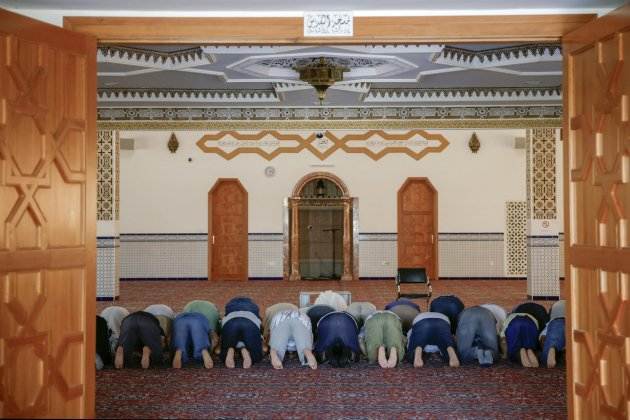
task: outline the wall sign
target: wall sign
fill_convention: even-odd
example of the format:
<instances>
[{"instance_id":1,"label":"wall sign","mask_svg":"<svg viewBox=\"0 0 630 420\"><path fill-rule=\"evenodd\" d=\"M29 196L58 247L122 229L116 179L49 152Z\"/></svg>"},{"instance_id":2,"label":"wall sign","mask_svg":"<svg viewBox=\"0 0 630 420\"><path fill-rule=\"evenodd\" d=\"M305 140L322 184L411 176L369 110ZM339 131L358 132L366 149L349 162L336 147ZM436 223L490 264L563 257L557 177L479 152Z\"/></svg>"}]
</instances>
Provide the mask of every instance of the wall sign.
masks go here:
<instances>
[{"instance_id":1,"label":"wall sign","mask_svg":"<svg viewBox=\"0 0 630 420\"><path fill-rule=\"evenodd\" d=\"M353 36L353 12L304 12L304 37L324 37Z\"/></svg>"}]
</instances>

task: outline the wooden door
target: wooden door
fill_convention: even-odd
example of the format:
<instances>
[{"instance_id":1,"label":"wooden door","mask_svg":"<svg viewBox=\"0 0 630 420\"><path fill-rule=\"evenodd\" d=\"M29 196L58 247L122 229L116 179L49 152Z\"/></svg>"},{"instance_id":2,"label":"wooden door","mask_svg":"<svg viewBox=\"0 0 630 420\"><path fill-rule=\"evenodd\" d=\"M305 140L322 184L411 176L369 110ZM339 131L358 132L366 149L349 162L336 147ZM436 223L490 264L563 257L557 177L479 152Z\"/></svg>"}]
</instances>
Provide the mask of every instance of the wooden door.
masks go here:
<instances>
[{"instance_id":1,"label":"wooden door","mask_svg":"<svg viewBox=\"0 0 630 420\"><path fill-rule=\"evenodd\" d=\"M224 178L217 181L209 193L208 202L209 215L208 260L210 279L215 280L248 280L248 194L238 179L232 179Z\"/></svg>"},{"instance_id":2,"label":"wooden door","mask_svg":"<svg viewBox=\"0 0 630 420\"><path fill-rule=\"evenodd\" d=\"M613 13L590 23L562 38L565 61L565 143L564 152L566 261L568 310L567 341L569 413L572 418L628 418L630 405L630 227L630 77L630 4Z\"/></svg>"},{"instance_id":3,"label":"wooden door","mask_svg":"<svg viewBox=\"0 0 630 420\"><path fill-rule=\"evenodd\" d=\"M90 417L94 415L96 197L96 43L94 39L45 24L0 9L0 417Z\"/></svg>"},{"instance_id":4,"label":"wooden door","mask_svg":"<svg viewBox=\"0 0 630 420\"><path fill-rule=\"evenodd\" d=\"M398 192L398 267L425 267L431 279L438 279L437 229L437 192L428 179L424 178L408 178Z\"/></svg>"}]
</instances>

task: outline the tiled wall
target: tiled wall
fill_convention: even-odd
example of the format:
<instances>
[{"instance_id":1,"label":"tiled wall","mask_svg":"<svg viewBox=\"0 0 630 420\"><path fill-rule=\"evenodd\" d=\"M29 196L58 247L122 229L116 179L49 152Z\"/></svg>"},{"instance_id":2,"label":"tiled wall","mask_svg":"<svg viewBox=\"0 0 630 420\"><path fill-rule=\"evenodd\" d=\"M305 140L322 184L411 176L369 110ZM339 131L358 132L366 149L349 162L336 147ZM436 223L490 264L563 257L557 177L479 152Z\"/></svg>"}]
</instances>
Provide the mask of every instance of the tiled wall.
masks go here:
<instances>
[{"instance_id":1,"label":"tiled wall","mask_svg":"<svg viewBox=\"0 0 630 420\"><path fill-rule=\"evenodd\" d=\"M106 300L112 300L119 296L119 283L118 280L120 272L120 266L118 263L120 255L120 245L118 237L98 237L97 242L97 299Z\"/></svg>"},{"instance_id":2,"label":"tiled wall","mask_svg":"<svg viewBox=\"0 0 630 420\"><path fill-rule=\"evenodd\" d=\"M169 278L176 279L207 278L207 234L123 234L120 238L121 279ZM503 233L439 233L439 267L440 277L451 278L498 278L511 277L505 273L505 250ZM390 278L395 276L397 264L396 233L360 233L359 238L359 274L361 278ZM279 233L249 233L249 277L254 278L281 278L283 274L283 235Z\"/></svg>"}]
</instances>

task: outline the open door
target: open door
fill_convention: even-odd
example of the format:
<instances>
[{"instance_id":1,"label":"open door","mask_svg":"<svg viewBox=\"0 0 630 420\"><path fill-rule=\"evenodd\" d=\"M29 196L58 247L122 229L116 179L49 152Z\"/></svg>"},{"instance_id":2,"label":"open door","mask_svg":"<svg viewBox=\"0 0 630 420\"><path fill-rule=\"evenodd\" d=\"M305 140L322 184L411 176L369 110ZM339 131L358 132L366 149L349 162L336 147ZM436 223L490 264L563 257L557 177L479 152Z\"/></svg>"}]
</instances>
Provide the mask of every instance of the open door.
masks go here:
<instances>
[{"instance_id":1,"label":"open door","mask_svg":"<svg viewBox=\"0 0 630 420\"><path fill-rule=\"evenodd\" d=\"M630 214L630 5L626 5L609 15L589 23L564 37L565 75L564 91L565 101L564 153L565 205L566 262L568 311L567 342L569 414L571 418L629 418L630 405Z\"/></svg>"},{"instance_id":2,"label":"open door","mask_svg":"<svg viewBox=\"0 0 630 420\"><path fill-rule=\"evenodd\" d=\"M32 20L0 9L0 417L94 417L96 196L96 43L95 39Z\"/></svg>"},{"instance_id":3,"label":"open door","mask_svg":"<svg viewBox=\"0 0 630 420\"><path fill-rule=\"evenodd\" d=\"M209 280L248 280L248 193L237 178L219 178L208 194L208 226L209 230L208 245L208 264Z\"/></svg>"}]
</instances>

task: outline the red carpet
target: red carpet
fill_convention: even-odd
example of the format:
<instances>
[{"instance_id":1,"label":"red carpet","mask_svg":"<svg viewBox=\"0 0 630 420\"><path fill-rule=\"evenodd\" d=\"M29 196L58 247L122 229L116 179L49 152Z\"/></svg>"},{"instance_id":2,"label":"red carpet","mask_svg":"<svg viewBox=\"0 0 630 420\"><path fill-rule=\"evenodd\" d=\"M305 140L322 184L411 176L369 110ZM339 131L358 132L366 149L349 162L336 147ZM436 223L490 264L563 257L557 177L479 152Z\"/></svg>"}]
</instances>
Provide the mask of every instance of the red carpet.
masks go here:
<instances>
[{"instance_id":1,"label":"red carpet","mask_svg":"<svg viewBox=\"0 0 630 420\"><path fill-rule=\"evenodd\" d=\"M229 370L215 360L215 369L207 370L192 366L177 371L169 368L110 370L97 372L96 414L102 418L156 418L160 417L203 418L437 418L566 418L566 398L565 369L525 369L502 361L497 366L485 369L474 366L447 368L438 360L430 360L425 368L415 369L407 362L394 369L384 370L363 361L349 369L335 369L325 365L315 371L299 366L297 360L288 360L283 371L274 371L266 357L261 363L246 371L240 368ZM149 282L121 282L121 300L115 303L135 311L153 303L167 303L179 312L187 301L197 298L212 300L222 308L228 299L236 295L250 295L263 307L279 301L296 302L299 290L323 290L329 288L352 291L354 301L369 300L380 306L394 298L393 281L313 282L253 281L238 283L194 281L188 282L173 281ZM443 280L434 282L435 296L451 293L458 295L468 306L488 302L498 303L509 309L525 299L525 281L459 281ZM112 304L99 301L98 311Z\"/></svg>"}]
</instances>

